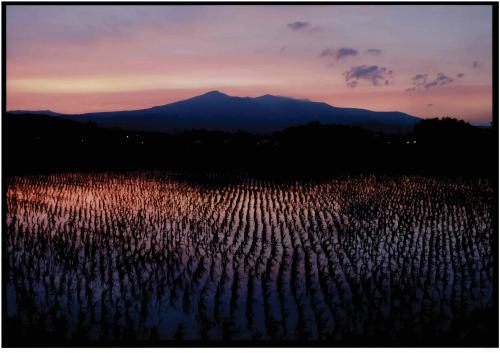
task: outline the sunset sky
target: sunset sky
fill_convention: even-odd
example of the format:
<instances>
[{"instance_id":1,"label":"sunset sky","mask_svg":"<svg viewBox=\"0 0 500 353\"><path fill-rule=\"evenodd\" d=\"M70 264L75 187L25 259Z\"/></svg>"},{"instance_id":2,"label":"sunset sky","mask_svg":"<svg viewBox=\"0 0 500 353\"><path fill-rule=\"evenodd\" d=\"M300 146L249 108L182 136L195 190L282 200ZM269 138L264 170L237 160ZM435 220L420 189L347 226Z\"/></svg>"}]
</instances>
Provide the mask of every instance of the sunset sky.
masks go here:
<instances>
[{"instance_id":1,"label":"sunset sky","mask_svg":"<svg viewBox=\"0 0 500 353\"><path fill-rule=\"evenodd\" d=\"M332 5L310 6L194 6L35 6L7 5L7 109L51 110L63 113L74 113L139 109L169 103L213 90L219 90L230 95L255 96L270 94L321 101L340 107L356 107L382 111L401 111L421 117L451 116L479 124L489 123L492 117L492 10L490 6L390 6L366 5L352 6Z\"/></svg>"}]
</instances>

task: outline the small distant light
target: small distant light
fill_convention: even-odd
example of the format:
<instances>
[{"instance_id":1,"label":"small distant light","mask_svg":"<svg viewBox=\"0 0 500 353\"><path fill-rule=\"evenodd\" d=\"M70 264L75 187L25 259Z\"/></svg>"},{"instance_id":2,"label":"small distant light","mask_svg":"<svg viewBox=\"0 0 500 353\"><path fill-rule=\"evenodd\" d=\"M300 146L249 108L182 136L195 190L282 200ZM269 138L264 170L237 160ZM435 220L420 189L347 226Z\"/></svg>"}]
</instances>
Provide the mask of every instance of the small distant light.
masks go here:
<instances>
[{"instance_id":1,"label":"small distant light","mask_svg":"<svg viewBox=\"0 0 500 353\"><path fill-rule=\"evenodd\" d=\"M141 141L141 144L144 144L144 141Z\"/></svg>"},{"instance_id":2,"label":"small distant light","mask_svg":"<svg viewBox=\"0 0 500 353\"><path fill-rule=\"evenodd\" d=\"M407 141L406 140L406 144L409 144L411 142Z\"/></svg>"},{"instance_id":3,"label":"small distant light","mask_svg":"<svg viewBox=\"0 0 500 353\"><path fill-rule=\"evenodd\" d=\"M414 140L413 143L416 144L416 140Z\"/></svg>"},{"instance_id":4,"label":"small distant light","mask_svg":"<svg viewBox=\"0 0 500 353\"><path fill-rule=\"evenodd\" d=\"M129 135L126 135L127 140L129 137Z\"/></svg>"},{"instance_id":5,"label":"small distant light","mask_svg":"<svg viewBox=\"0 0 500 353\"><path fill-rule=\"evenodd\" d=\"M81 139L82 144L84 141L84 139Z\"/></svg>"}]
</instances>

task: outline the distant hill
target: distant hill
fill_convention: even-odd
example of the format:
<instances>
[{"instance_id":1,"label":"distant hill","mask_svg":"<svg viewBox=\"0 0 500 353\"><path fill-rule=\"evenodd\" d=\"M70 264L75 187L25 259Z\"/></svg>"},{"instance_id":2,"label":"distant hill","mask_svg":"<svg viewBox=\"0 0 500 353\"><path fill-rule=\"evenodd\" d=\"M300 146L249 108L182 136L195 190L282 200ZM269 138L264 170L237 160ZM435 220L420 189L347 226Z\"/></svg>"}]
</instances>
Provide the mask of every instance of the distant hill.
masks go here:
<instances>
[{"instance_id":1,"label":"distant hill","mask_svg":"<svg viewBox=\"0 0 500 353\"><path fill-rule=\"evenodd\" d=\"M55 116L60 116L64 114L57 113L50 110L39 110L35 111L25 110L12 110L14 111L10 111L7 113L14 115L24 115L28 114L33 115Z\"/></svg>"},{"instance_id":2,"label":"distant hill","mask_svg":"<svg viewBox=\"0 0 500 353\"><path fill-rule=\"evenodd\" d=\"M141 110L109 112L100 112L75 115L67 115L51 112L49 114L84 122L92 121L103 127L116 127L144 131L171 132L198 129L229 131L245 130L251 132L269 132L282 130L292 126L296 126L314 122L325 124L347 125L364 127L372 131L377 131L395 133L404 133L409 131L422 119L399 112L376 112L364 109L348 108L339 108L323 103L278 96L266 95L254 98L230 96L217 91L213 91L185 100ZM21 111L25 114L30 112ZM42 113L38 111L33 113Z\"/></svg>"}]
</instances>

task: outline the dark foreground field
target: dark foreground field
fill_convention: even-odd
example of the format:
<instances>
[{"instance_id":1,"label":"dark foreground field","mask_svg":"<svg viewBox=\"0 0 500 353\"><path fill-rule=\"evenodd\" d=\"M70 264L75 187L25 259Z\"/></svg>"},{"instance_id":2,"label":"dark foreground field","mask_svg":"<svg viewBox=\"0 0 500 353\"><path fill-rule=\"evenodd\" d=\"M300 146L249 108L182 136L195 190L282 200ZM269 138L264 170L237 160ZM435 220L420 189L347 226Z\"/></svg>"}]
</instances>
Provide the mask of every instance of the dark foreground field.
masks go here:
<instances>
[{"instance_id":1,"label":"dark foreground field","mask_svg":"<svg viewBox=\"0 0 500 353\"><path fill-rule=\"evenodd\" d=\"M4 263L6 267L6 309L4 313L4 345L236 345L240 344L283 345L312 344L342 346L408 346L459 345L497 346L498 332L494 285L495 266L493 243L493 184L485 179L404 176L392 177L366 176L339 177L321 182L274 182L254 178L210 176L202 180L188 180L171 173L85 174L81 173L8 178Z\"/></svg>"}]
</instances>

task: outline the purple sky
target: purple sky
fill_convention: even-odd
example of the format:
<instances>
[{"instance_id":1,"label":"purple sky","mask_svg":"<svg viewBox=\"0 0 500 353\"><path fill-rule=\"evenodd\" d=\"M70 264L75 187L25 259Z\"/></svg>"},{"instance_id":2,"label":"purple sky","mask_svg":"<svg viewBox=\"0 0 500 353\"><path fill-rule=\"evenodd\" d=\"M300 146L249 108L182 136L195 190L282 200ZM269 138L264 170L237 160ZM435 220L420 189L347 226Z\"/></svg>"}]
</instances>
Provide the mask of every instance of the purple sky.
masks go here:
<instances>
[{"instance_id":1,"label":"purple sky","mask_svg":"<svg viewBox=\"0 0 500 353\"><path fill-rule=\"evenodd\" d=\"M358 107L382 111L402 111L422 117L451 116L477 123L491 122L492 106L492 10L490 6L439 6L435 5L387 6L370 5L270 6L37 6L8 5L7 10L7 109L47 109L67 113L137 109L171 102L216 89L232 95L257 96L265 94L275 94L326 102L339 107Z\"/></svg>"}]
</instances>

